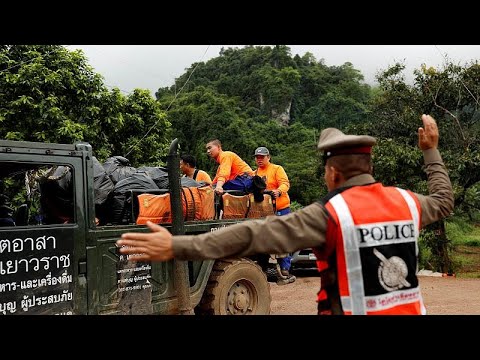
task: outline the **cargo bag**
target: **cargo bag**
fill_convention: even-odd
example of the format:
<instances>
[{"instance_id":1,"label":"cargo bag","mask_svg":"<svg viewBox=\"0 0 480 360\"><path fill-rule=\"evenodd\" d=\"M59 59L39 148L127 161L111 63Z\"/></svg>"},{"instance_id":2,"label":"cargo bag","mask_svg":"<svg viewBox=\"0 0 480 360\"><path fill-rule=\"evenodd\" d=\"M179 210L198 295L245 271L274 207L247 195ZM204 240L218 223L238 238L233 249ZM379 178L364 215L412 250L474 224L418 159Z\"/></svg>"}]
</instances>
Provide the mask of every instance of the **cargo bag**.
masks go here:
<instances>
[{"instance_id":1,"label":"cargo bag","mask_svg":"<svg viewBox=\"0 0 480 360\"><path fill-rule=\"evenodd\" d=\"M214 194L213 189L209 186L203 187L194 187L182 188L182 203L183 217L185 221L202 220L212 220L214 217ZM139 209L136 224L146 224L147 220L156 223L171 223L172 219L171 214L170 195L169 193L158 195L145 193L137 196Z\"/></svg>"},{"instance_id":2,"label":"cargo bag","mask_svg":"<svg viewBox=\"0 0 480 360\"><path fill-rule=\"evenodd\" d=\"M246 218L261 218L265 217L269 215L275 215L275 202L274 204L275 199L271 196L263 193L263 201L260 202L254 201L254 195L249 193L250 201L250 205L247 214Z\"/></svg>"},{"instance_id":3,"label":"cargo bag","mask_svg":"<svg viewBox=\"0 0 480 360\"><path fill-rule=\"evenodd\" d=\"M247 194L243 195L233 195L225 192L222 196L223 208L223 212L222 219L242 219L246 218L249 209L250 201L250 195Z\"/></svg>"}]
</instances>

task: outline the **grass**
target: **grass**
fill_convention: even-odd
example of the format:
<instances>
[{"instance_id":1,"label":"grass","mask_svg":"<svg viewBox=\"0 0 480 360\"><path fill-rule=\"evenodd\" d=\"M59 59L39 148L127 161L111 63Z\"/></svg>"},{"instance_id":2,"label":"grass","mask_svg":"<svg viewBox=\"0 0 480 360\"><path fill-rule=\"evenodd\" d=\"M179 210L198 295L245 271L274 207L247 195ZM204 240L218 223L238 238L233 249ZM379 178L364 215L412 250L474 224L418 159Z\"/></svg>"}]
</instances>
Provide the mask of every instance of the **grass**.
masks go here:
<instances>
[{"instance_id":1,"label":"grass","mask_svg":"<svg viewBox=\"0 0 480 360\"><path fill-rule=\"evenodd\" d=\"M469 278L480 278L480 224L475 224L469 223L466 219L459 217L450 218L446 225L447 236L452 242L453 247L452 256L456 269L456 274L458 277Z\"/></svg>"},{"instance_id":2,"label":"grass","mask_svg":"<svg viewBox=\"0 0 480 360\"><path fill-rule=\"evenodd\" d=\"M480 225L476 225L468 222L466 219L459 217L454 217L449 220L446 224L446 229L448 238L452 241L453 245L480 246Z\"/></svg>"}]
</instances>

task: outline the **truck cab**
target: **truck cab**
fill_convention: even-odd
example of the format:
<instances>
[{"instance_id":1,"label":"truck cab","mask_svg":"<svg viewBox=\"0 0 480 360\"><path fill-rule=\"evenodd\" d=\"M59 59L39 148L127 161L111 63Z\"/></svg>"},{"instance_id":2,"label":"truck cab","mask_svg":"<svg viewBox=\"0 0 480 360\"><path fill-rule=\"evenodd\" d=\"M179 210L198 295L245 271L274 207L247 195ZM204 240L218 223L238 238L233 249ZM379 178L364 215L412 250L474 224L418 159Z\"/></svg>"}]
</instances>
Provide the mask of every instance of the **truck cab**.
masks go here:
<instances>
[{"instance_id":1,"label":"truck cab","mask_svg":"<svg viewBox=\"0 0 480 360\"><path fill-rule=\"evenodd\" d=\"M125 256L118 253L115 243L124 232L149 232L148 228L135 223L134 215L126 223L97 225L94 190L94 168L92 148L88 143L60 144L0 140L0 187L9 219L0 223L0 314L176 314L191 313L222 314L269 314L271 298L266 276L253 260L241 258L186 262L173 260L168 262L132 262ZM175 140L168 155L172 216L172 222L163 225L173 233L197 234L220 229L246 219L217 219L201 221L186 221L182 218L179 185L179 160ZM132 191L130 201L134 214L136 197ZM48 180L55 180L55 186Z\"/></svg>"}]
</instances>

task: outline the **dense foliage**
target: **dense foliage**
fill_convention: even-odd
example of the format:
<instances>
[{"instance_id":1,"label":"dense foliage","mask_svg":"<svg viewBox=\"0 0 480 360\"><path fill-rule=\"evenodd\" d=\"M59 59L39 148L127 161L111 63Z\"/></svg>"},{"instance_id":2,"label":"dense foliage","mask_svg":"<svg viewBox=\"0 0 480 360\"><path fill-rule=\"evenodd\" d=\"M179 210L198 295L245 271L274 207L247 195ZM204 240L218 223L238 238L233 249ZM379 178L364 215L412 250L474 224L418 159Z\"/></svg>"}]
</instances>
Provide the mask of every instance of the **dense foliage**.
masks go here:
<instances>
[{"instance_id":1,"label":"dense foliage","mask_svg":"<svg viewBox=\"0 0 480 360\"><path fill-rule=\"evenodd\" d=\"M474 187L480 180L480 172L477 167L480 162L480 102L480 65L476 63L468 64L462 67L448 62L441 70L423 66L415 71L415 79L413 85L407 84L403 77L404 66L398 64L384 71L378 78L381 91L377 93L372 102L369 120L364 129L382 140L376 152L377 177L386 183L406 186L420 192L426 193L425 175L422 170L423 160L417 146L417 129L421 125L420 114L425 113L431 114L437 121L440 133L440 148L451 178L455 192L455 203L457 211L469 211L480 206L479 199L471 195L476 191Z\"/></svg>"},{"instance_id":2,"label":"dense foliage","mask_svg":"<svg viewBox=\"0 0 480 360\"><path fill-rule=\"evenodd\" d=\"M102 76L94 72L81 51L69 51L66 47L55 45L0 45L0 138L14 140L40 141L66 143L78 141L87 141L91 143L98 158L102 160L111 155L121 155L131 150L129 157L133 163L156 163L165 152L170 136L168 132L170 125L165 119L165 114L160 109L159 105L146 90L136 90L128 96L122 95L118 89L109 91L105 85ZM150 133L140 142L142 138L152 126Z\"/></svg>"},{"instance_id":3,"label":"dense foliage","mask_svg":"<svg viewBox=\"0 0 480 360\"><path fill-rule=\"evenodd\" d=\"M368 132L378 137L381 141L375 152L376 178L388 184L406 187L423 194L428 194L425 174L422 170L423 160L421 154L418 150L416 132L421 123L419 118L422 113L431 114L437 121L440 133L440 149L452 182L455 198L455 212L460 215L465 214L473 221L480 208L480 199L477 195L480 178L478 167L480 160L480 128L479 124L480 112L480 66L477 62L460 66L447 61L440 69L424 66L415 71L415 79L412 85L406 83L403 76L404 65L400 64L390 67L378 76L380 90L372 100L370 117L364 128ZM444 222L440 221L428 227L422 237L432 259L424 259L437 270L452 273L455 269L450 257L451 243L446 235Z\"/></svg>"},{"instance_id":4,"label":"dense foliage","mask_svg":"<svg viewBox=\"0 0 480 360\"><path fill-rule=\"evenodd\" d=\"M325 127L332 126L343 128L348 124L360 123L365 120L368 113L367 105L370 98L370 87L362 82L364 76L349 63L339 66L329 67L308 53L303 56L292 56L287 46L248 46L244 48L223 49L219 56L204 63L195 63L169 88L161 88L155 94L165 110L169 107L168 118L172 125L174 136L179 138L185 152L191 153L198 158L200 166L213 173L215 165L207 160L204 146L209 139L216 138L221 140L225 150L232 150L254 166L253 151L257 146L267 146L272 154L272 161L284 166L291 181L290 197L305 205L319 198L326 191L321 185L321 171L315 149L320 131ZM183 87L183 93L177 93Z\"/></svg>"}]
</instances>

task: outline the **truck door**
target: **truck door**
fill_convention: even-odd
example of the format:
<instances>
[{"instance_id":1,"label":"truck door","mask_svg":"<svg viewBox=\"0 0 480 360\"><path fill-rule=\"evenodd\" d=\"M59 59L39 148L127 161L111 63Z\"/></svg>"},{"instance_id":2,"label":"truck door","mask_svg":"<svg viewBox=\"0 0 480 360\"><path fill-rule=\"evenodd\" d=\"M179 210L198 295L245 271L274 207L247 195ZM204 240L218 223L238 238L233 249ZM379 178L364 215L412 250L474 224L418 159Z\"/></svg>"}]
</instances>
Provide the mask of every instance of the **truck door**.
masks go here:
<instances>
[{"instance_id":1,"label":"truck door","mask_svg":"<svg viewBox=\"0 0 480 360\"><path fill-rule=\"evenodd\" d=\"M5 212L12 221L5 222L6 226L0 226L0 314L87 314L86 288L84 270L81 265L85 258L85 217L83 193L82 158L81 152L76 152L72 145L39 144L27 143L22 147L12 142L0 141L0 190L9 210Z\"/></svg>"}]
</instances>

